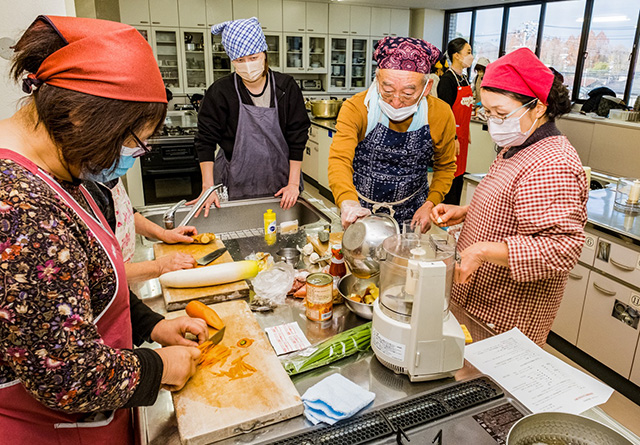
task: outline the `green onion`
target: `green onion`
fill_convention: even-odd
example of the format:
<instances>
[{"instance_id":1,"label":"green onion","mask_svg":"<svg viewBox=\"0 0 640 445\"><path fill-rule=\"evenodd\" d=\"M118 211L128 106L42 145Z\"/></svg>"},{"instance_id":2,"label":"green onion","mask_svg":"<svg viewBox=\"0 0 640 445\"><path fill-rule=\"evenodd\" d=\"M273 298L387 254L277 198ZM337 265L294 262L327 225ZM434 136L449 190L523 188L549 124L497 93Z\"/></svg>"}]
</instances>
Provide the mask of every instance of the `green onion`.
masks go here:
<instances>
[{"instance_id":1,"label":"green onion","mask_svg":"<svg viewBox=\"0 0 640 445\"><path fill-rule=\"evenodd\" d=\"M310 347L281 359L281 362L289 375L294 375L320 367L328 364L361 351L365 351L370 348L371 334L371 322L369 322L338 334L328 339L316 346Z\"/></svg>"}]
</instances>

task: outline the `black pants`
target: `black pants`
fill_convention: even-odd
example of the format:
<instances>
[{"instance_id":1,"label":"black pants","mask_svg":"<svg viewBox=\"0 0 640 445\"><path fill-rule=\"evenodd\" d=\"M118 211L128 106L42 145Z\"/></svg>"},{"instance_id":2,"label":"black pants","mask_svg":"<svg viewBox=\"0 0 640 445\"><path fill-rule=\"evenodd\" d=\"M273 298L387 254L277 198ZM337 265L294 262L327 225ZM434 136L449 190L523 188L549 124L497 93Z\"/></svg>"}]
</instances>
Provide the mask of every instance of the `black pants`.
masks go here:
<instances>
[{"instance_id":1,"label":"black pants","mask_svg":"<svg viewBox=\"0 0 640 445\"><path fill-rule=\"evenodd\" d=\"M460 205L461 193L462 193L463 185L464 174L454 178L451 187L449 191L445 196L443 202L444 204Z\"/></svg>"}]
</instances>

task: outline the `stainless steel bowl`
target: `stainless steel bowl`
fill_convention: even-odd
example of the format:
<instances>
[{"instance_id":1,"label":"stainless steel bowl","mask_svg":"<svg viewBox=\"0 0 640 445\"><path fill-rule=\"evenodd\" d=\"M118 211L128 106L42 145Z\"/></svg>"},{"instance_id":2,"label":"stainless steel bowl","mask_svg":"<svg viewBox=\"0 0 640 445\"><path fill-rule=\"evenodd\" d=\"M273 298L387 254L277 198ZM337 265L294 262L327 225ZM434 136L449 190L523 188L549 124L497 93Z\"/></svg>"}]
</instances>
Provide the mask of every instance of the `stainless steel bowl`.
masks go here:
<instances>
[{"instance_id":1,"label":"stainless steel bowl","mask_svg":"<svg viewBox=\"0 0 640 445\"><path fill-rule=\"evenodd\" d=\"M382 242L390 236L400 234L398 223L391 216L383 215L370 215L349 226L344 232L342 242L342 251L352 273L360 278L366 278L379 274L379 252Z\"/></svg>"},{"instance_id":2,"label":"stainless steel bowl","mask_svg":"<svg viewBox=\"0 0 640 445\"><path fill-rule=\"evenodd\" d=\"M357 315L363 318L371 320L373 315L373 305L354 301L348 298L351 293L363 293L368 284L373 283L378 285L379 281L379 276L374 276L366 279L357 277L351 274L347 274L339 280L338 290L348 308Z\"/></svg>"},{"instance_id":3,"label":"stainless steel bowl","mask_svg":"<svg viewBox=\"0 0 640 445\"><path fill-rule=\"evenodd\" d=\"M337 100L315 100L310 103L312 113L314 117L320 118L324 118L328 119L337 117L339 111L343 101Z\"/></svg>"},{"instance_id":4,"label":"stainless steel bowl","mask_svg":"<svg viewBox=\"0 0 640 445\"><path fill-rule=\"evenodd\" d=\"M544 412L526 416L515 423L509 432L507 439L507 445L561 444L584 445L631 445L632 443L614 430L594 420L577 415L557 412Z\"/></svg>"},{"instance_id":5,"label":"stainless steel bowl","mask_svg":"<svg viewBox=\"0 0 640 445\"><path fill-rule=\"evenodd\" d=\"M300 252L295 248L288 247L279 250L276 254L277 257L276 260L285 262L285 263L289 264L295 268L297 266L300 259Z\"/></svg>"}]
</instances>

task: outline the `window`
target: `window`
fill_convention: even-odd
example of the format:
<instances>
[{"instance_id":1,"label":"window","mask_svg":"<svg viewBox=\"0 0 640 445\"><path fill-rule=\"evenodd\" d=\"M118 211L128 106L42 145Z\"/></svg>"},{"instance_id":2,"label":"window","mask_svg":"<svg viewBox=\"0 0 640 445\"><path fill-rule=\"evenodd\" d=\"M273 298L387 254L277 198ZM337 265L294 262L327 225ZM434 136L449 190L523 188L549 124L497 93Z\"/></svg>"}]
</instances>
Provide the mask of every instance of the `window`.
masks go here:
<instances>
[{"instance_id":1,"label":"window","mask_svg":"<svg viewBox=\"0 0 640 445\"><path fill-rule=\"evenodd\" d=\"M505 53L511 52L519 48L526 47L535 52L536 49L539 21L541 5L532 5L527 6L513 7L509 8L509 14L507 32L507 38L505 48Z\"/></svg>"},{"instance_id":2,"label":"window","mask_svg":"<svg viewBox=\"0 0 640 445\"><path fill-rule=\"evenodd\" d=\"M610 88L615 92L617 97L624 97L625 89L629 70L630 58L633 48L636 27L638 19L638 5L626 0L594 0L594 4L586 49L587 53L580 83L579 98L587 99L587 93L595 88L603 86Z\"/></svg>"},{"instance_id":3,"label":"window","mask_svg":"<svg viewBox=\"0 0 640 445\"><path fill-rule=\"evenodd\" d=\"M637 62L635 68L635 75L632 82L630 97L628 104L634 106L636 101L640 101L639 96L640 98L640 57L637 57ZM640 108L634 107L638 111L640 111Z\"/></svg>"},{"instance_id":4,"label":"window","mask_svg":"<svg viewBox=\"0 0 640 445\"><path fill-rule=\"evenodd\" d=\"M446 46L448 42L456 38L461 37L468 41L470 40L471 30L472 12L467 12L455 13L450 15L448 39L445 43L445 47L442 51L446 51Z\"/></svg>"},{"instance_id":5,"label":"window","mask_svg":"<svg viewBox=\"0 0 640 445\"><path fill-rule=\"evenodd\" d=\"M546 7L540 51L540 58L545 64L554 68L564 76L564 83L571 91L574 83L577 61L580 50L580 40L582 28L581 20L584 16L586 0L567 1L548 3Z\"/></svg>"},{"instance_id":6,"label":"window","mask_svg":"<svg viewBox=\"0 0 640 445\"><path fill-rule=\"evenodd\" d=\"M492 9L481 9L476 12L476 17L473 44L473 51L477 58L482 57L486 57L491 61L495 61L499 57L499 53L503 12L503 8L494 8Z\"/></svg>"}]
</instances>

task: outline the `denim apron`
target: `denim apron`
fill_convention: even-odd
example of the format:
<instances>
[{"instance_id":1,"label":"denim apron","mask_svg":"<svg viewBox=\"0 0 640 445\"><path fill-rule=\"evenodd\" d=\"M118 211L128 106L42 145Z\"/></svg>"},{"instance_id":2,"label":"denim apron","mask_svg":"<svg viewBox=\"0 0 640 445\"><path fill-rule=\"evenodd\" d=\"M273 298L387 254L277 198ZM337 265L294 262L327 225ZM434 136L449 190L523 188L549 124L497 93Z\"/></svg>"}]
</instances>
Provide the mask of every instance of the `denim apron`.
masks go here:
<instances>
[{"instance_id":1,"label":"denim apron","mask_svg":"<svg viewBox=\"0 0 640 445\"><path fill-rule=\"evenodd\" d=\"M288 184L289 178L289 148L280 127L274 75L269 72L274 108L260 107L243 103L238 88L238 76L234 74L234 82L239 104L239 110L237 130L231 161L226 160L223 150L219 150L214 163L214 177L217 183L221 183L228 188L229 199L234 200L273 195Z\"/></svg>"},{"instance_id":2,"label":"denim apron","mask_svg":"<svg viewBox=\"0 0 640 445\"><path fill-rule=\"evenodd\" d=\"M429 192L428 175L428 165L435 153L428 123L414 131L397 132L378 122L375 126L356 147L353 163L353 182L359 197L360 204L375 213L385 209L400 225L403 221L412 219L414 214L426 200ZM375 117L369 113L369 118Z\"/></svg>"}]
</instances>

